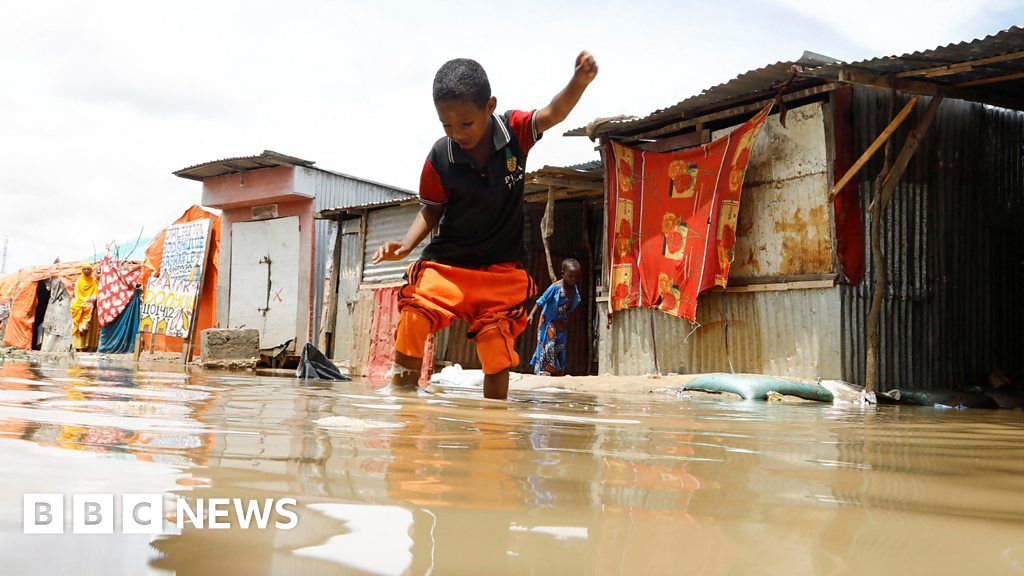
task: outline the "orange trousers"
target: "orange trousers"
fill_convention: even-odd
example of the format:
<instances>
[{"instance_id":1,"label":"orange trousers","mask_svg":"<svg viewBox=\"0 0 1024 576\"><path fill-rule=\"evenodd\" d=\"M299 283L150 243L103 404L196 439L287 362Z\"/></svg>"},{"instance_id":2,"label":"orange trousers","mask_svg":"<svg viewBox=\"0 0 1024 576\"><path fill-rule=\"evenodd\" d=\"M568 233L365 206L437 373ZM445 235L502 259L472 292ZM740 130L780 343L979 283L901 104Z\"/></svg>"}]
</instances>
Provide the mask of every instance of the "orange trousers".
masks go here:
<instances>
[{"instance_id":1,"label":"orange trousers","mask_svg":"<svg viewBox=\"0 0 1024 576\"><path fill-rule=\"evenodd\" d=\"M495 374L519 364L519 357L515 350L515 338L527 328L527 301L535 292L535 285L527 272L516 263L504 263L475 268L464 268L426 261L418 261L409 266L405 277L406 283L400 291L398 303L400 314L396 335L395 350L407 356L422 358L425 343L430 334L447 327L453 318L461 318L470 324L469 337L476 344L478 356L485 374Z\"/></svg>"}]
</instances>

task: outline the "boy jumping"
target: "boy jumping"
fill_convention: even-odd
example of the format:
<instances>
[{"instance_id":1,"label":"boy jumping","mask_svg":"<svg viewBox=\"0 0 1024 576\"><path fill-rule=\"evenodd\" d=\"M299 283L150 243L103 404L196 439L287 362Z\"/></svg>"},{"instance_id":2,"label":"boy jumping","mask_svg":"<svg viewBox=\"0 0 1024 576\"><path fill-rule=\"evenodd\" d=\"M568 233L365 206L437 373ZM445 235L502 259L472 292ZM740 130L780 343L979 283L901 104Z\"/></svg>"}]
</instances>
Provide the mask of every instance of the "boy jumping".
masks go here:
<instances>
[{"instance_id":1,"label":"boy jumping","mask_svg":"<svg viewBox=\"0 0 1024 576\"><path fill-rule=\"evenodd\" d=\"M419 198L423 205L403 240L384 243L374 256L373 262L402 260L440 224L438 233L424 250L420 260L409 266L399 300L400 319L397 328L392 383L395 388L415 388L421 371L424 346L429 335L448 326L453 318L461 318L470 324L469 338L475 342L484 373L484 397L506 399L510 368L520 362L513 343L527 325L526 304L536 288L521 263L525 260L523 195L527 154L542 134L565 119L599 71L593 57L585 51L578 55L572 80L544 108L530 112L514 110L496 116L496 98L492 96L486 72L475 60L453 59L439 69L433 83L433 101L446 135L436 142L429 153L421 175Z\"/></svg>"}]
</instances>

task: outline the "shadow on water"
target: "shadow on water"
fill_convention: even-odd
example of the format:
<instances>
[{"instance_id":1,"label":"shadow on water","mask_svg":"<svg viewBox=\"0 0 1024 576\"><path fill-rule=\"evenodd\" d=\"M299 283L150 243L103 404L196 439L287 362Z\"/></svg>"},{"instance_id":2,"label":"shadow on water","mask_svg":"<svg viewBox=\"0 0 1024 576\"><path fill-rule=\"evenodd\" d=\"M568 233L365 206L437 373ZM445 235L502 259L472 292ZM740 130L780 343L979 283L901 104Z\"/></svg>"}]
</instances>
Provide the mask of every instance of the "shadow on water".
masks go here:
<instances>
[{"instance_id":1,"label":"shadow on water","mask_svg":"<svg viewBox=\"0 0 1024 576\"><path fill-rule=\"evenodd\" d=\"M492 573L791 573L972 570L990 573L1024 570L1024 498L1022 490L1024 423L1019 413L886 407L862 411L823 406L679 399L669 395L600 395L551 391L513 392L511 403L483 400L476 389L448 389L440 393L396 397L361 382L326 384L260 376L136 371L107 365L58 367L9 362L0 367L0 457L10 465L1 488L0 551L18 573L32 573L45 555L49 573L115 573L123 571L160 574ZM26 492L90 492L161 492L195 502L215 498L296 498L299 521L295 529L198 529L187 525L166 535L32 536L21 534L21 495Z\"/></svg>"}]
</instances>

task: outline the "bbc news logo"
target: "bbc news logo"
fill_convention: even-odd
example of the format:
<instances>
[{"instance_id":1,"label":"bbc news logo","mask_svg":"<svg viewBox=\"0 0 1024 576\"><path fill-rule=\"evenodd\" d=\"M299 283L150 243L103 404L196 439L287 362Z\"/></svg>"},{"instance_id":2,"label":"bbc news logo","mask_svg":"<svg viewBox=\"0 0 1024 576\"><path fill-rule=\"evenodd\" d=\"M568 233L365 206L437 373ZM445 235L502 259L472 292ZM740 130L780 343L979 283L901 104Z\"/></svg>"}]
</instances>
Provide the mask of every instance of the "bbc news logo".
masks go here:
<instances>
[{"instance_id":1,"label":"bbc news logo","mask_svg":"<svg viewBox=\"0 0 1024 576\"><path fill-rule=\"evenodd\" d=\"M229 529L235 526L242 529L266 529L275 515L273 527L288 531L297 525L298 517L294 509L297 504L295 498L265 499L218 498L198 498L191 501L176 496L165 505L165 496L159 493L123 494L120 499L119 506L115 507L115 495L110 493L71 494L71 507L67 511L71 518L72 534L113 534L115 530L115 519L120 518L120 532L126 534L164 534L165 512L173 512L175 526L179 531L187 525L200 529ZM65 534L65 495L58 493L44 494L24 494L23 529L26 534Z\"/></svg>"}]
</instances>

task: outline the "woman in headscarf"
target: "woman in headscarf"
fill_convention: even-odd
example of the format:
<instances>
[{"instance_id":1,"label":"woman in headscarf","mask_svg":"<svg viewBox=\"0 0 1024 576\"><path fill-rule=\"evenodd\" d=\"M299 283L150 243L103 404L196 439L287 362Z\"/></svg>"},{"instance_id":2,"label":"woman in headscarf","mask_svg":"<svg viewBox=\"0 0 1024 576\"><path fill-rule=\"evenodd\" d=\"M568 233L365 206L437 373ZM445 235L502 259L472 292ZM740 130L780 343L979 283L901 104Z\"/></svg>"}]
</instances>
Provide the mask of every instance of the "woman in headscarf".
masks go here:
<instances>
[{"instance_id":1,"label":"woman in headscarf","mask_svg":"<svg viewBox=\"0 0 1024 576\"><path fill-rule=\"evenodd\" d=\"M89 263L82 265L82 272L75 284L74 295L70 304L70 309L73 326L74 345L75 349L81 351L94 349L98 341L98 324L95 320L94 310L98 291L98 283L93 274L93 266Z\"/></svg>"}]
</instances>

